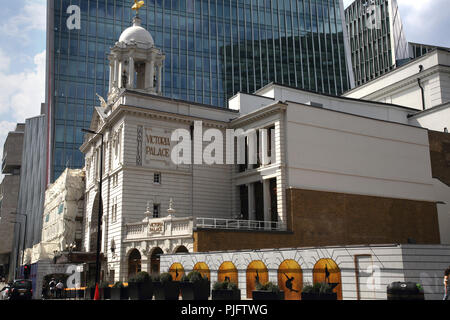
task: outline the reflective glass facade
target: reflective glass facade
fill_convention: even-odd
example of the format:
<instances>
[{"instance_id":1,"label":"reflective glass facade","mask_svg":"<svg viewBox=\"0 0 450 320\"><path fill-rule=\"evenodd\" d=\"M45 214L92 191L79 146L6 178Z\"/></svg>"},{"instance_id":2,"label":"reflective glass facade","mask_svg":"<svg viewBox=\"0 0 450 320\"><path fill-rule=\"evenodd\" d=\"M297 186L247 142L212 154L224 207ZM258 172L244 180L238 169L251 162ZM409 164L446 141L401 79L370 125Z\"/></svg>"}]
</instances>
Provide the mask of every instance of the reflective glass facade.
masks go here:
<instances>
[{"instance_id":1,"label":"reflective glass facade","mask_svg":"<svg viewBox=\"0 0 450 320\"><path fill-rule=\"evenodd\" d=\"M403 62L409 58L409 51L399 12L398 4L396 0L357 0L345 9L345 17L350 43L351 56L355 82L357 86L365 83L392 70Z\"/></svg>"},{"instance_id":2,"label":"reflective glass facade","mask_svg":"<svg viewBox=\"0 0 450 320\"><path fill-rule=\"evenodd\" d=\"M224 107L228 98L240 91L250 93L271 82L297 87L328 94L338 95L350 88L344 43L342 0L147 0L145 7L139 11L143 26L154 36L156 46L162 49L166 56L163 72L163 94L168 97ZM79 150L83 137L80 128L89 126L94 104L98 105L95 93L106 96L109 69L106 54L125 28L129 27L134 13L131 9L132 0L50 0L49 4L48 59L48 104L51 115L50 161L49 166L51 180L56 179L66 166L73 167L83 167L83 157ZM67 26L67 9L72 4L81 8L81 29L69 30Z\"/></svg>"}]
</instances>

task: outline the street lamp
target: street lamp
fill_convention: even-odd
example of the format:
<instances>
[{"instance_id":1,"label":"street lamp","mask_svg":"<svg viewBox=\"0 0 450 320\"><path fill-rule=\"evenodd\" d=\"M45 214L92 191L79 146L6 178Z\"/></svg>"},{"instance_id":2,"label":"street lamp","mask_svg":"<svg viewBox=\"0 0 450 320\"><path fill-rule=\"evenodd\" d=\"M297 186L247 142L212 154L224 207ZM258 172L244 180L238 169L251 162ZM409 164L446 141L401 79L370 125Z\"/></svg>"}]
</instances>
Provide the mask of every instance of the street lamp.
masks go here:
<instances>
[{"instance_id":1,"label":"street lamp","mask_svg":"<svg viewBox=\"0 0 450 320\"><path fill-rule=\"evenodd\" d=\"M101 136L101 141L100 164L100 171L99 193L98 214L97 237L96 264L96 268L95 281L97 287L99 283L100 273L100 255L101 233L102 210L101 204L102 205L102 186L103 152L103 139L104 135L101 133L86 129L81 129L82 132L93 134L97 134Z\"/></svg>"}]
</instances>

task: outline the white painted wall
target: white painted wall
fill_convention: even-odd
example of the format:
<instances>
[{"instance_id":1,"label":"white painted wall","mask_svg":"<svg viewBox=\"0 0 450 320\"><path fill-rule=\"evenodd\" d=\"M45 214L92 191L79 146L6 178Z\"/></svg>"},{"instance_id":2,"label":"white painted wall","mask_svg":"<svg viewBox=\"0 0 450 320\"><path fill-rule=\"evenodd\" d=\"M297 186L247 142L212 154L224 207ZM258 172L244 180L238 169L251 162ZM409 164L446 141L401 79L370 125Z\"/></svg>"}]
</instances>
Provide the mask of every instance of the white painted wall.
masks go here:
<instances>
[{"instance_id":1,"label":"white painted wall","mask_svg":"<svg viewBox=\"0 0 450 320\"><path fill-rule=\"evenodd\" d=\"M446 127L450 131L450 102L442 106L434 108L430 110L426 110L425 112L420 113L409 119L409 123L412 125L418 126L432 130L437 131L443 132Z\"/></svg>"},{"instance_id":2,"label":"white painted wall","mask_svg":"<svg viewBox=\"0 0 450 320\"><path fill-rule=\"evenodd\" d=\"M450 244L450 187L443 183L437 179L433 179L433 186L436 196L438 202L437 207L438 211L439 227L440 235L442 244Z\"/></svg>"},{"instance_id":3,"label":"white painted wall","mask_svg":"<svg viewBox=\"0 0 450 320\"><path fill-rule=\"evenodd\" d=\"M428 132L423 129L381 121L374 120L303 105L290 103L287 109L287 164L289 187L336 192L417 200L434 201L434 197L429 151Z\"/></svg>"},{"instance_id":4,"label":"white painted wall","mask_svg":"<svg viewBox=\"0 0 450 320\"><path fill-rule=\"evenodd\" d=\"M347 92L342 95L345 97L390 103L413 108L422 111L422 95L417 80L419 77L424 88L426 109L445 103L450 101L450 53L443 50L436 50L427 54L376 79ZM419 73L419 66L423 65L423 71Z\"/></svg>"},{"instance_id":5,"label":"white painted wall","mask_svg":"<svg viewBox=\"0 0 450 320\"><path fill-rule=\"evenodd\" d=\"M411 109L401 107L366 101L362 101L350 99L343 99L338 97L328 96L300 90L294 88L284 87L277 85L273 85L260 89L257 93L265 97L274 99L276 101L293 102L310 105L312 101L314 103L322 104L323 108L352 114L358 115L375 119L383 120L407 124L408 122L407 118L408 114L415 113L415 111ZM241 99L241 101L247 101L242 99Z\"/></svg>"}]
</instances>

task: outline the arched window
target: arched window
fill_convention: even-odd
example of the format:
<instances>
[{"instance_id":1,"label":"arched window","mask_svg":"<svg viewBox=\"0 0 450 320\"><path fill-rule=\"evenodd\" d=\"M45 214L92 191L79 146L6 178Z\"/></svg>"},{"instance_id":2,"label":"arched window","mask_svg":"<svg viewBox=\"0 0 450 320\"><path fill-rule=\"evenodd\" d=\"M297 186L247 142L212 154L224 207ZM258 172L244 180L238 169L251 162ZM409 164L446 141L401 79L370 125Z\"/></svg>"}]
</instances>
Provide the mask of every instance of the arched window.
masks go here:
<instances>
[{"instance_id":1,"label":"arched window","mask_svg":"<svg viewBox=\"0 0 450 320\"><path fill-rule=\"evenodd\" d=\"M130 277L136 274L141 271L141 256L140 252L136 249L134 249L130 252L128 262L128 277Z\"/></svg>"},{"instance_id":2,"label":"arched window","mask_svg":"<svg viewBox=\"0 0 450 320\"><path fill-rule=\"evenodd\" d=\"M183 245L179 245L181 246L176 247L174 251L174 253L187 253L189 252L187 248Z\"/></svg>"},{"instance_id":3,"label":"arched window","mask_svg":"<svg viewBox=\"0 0 450 320\"><path fill-rule=\"evenodd\" d=\"M99 193L97 193L94 199L89 227L90 232L89 233L89 251L92 252L96 252L97 248L97 244L98 238L97 240L98 230L99 204L101 209L100 215L103 215L103 206L102 199L100 199L100 205L99 202ZM101 239L102 230L102 226L100 226L100 237Z\"/></svg>"},{"instance_id":4,"label":"arched window","mask_svg":"<svg viewBox=\"0 0 450 320\"><path fill-rule=\"evenodd\" d=\"M164 254L163 253L163 251L161 248L157 247L156 247L152 249L150 257L150 269L151 274L159 274L160 272L160 255Z\"/></svg>"}]
</instances>

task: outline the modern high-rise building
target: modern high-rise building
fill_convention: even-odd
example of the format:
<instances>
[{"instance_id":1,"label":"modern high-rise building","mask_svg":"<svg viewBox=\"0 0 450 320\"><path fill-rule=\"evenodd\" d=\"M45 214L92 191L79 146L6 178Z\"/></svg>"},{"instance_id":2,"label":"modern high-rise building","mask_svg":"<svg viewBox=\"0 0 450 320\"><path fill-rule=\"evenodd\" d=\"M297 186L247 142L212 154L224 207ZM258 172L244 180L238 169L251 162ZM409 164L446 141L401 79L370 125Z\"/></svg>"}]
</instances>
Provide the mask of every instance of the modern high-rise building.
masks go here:
<instances>
[{"instance_id":1,"label":"modern high-rise building","mask_svg":"<svg viewBox=\"0 0 450 320\"><path fill-rule=\"evenodd\" d=\"M408 44L409 50L409 54L411 59L415 59L422 56L427 54L428 53L437 49L439 50L450 51L450 48L446 47L432 45L428 45L426 44L409 42Z\"/></svg>"},{"instance_id":2,"label":"modern high-rise building","mask_svg":"<svg viewBox=\"0 0 450 320\"><path fill-rule=\"evenodd\" d=\"M347 29L350 40L351 59L356 86L361 85L371 80L392 70L396 67L402 64L410 59L409 49L399 12L397 0L357 0L345 9L345 17Z\"/></svg>"},{"instance_id":3,"label":"modern high-rise building","mask_svg":"<svg viewBox=\"0 0 450 320\"><path fill-rule=\"evenodd\" d=\"M143 25L153 36L157 47L162 49L166 57L163 69L162 91L164 96L226 108L227 99L240 91L251 93L269 83L273 82L329 94L338 95L350 88L352 81L348 71L352 69L348 63L350 59L343 20L344 12L342 0L148 0L139 13ZM123 30L130 26L133 14L131 9L133 0L48 0L47 57L47 88L46 100L49 126L47 168L49 182L57 178L66 167L76 168L83 166L83 158L79 148L83 139L81 128L88 126L94 106L99 104L96 94L105 97L109 78L109 63L106 54L116 41Z\"/></svg>"},{"instance_id":4,"label":"modern high-rise building","mask_svg":"<svg viewBox=\"0 0 450 320\"><path fill-rule=\"evenodd\" d=\"M21 239L24 233L25 223L22 214L18 216L17 204L21 173L21 167L23 163L22 158L22 148L24 137L25 124L18 123L14 131L9 132L3 146L3 155L1 168L1 172L4 176L0 184L0 234L2 238L0 242L0 277L13 279L15 267L15 253L17 238Z\"/></svg>"}]
</instances>

